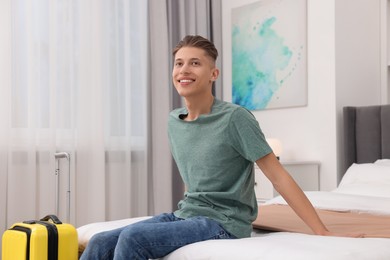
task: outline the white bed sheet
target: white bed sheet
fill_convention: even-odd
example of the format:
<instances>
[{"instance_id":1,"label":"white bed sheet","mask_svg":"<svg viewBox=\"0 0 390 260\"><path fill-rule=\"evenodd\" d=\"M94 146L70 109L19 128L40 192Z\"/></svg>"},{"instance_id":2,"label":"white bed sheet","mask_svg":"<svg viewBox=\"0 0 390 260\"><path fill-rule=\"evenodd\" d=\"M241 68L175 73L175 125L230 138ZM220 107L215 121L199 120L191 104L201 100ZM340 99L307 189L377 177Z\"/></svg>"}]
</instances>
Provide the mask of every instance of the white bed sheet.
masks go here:
<instances>
[{"instance_id":1,"label":"white bed sheet","mask_svg":"<svg viewBox=\"0 0 390 260\"><path fill-rule=\"evenodd\" d=\"M390 239L382 238L361 238L329 237L285 232L263 233L258 233L254 231L251 238L235 240L224 240L206 241L186 246L175 251L160 260L218 260L222 259L226 260L241 259L249 260L254 259L277 260L287 259L290 260L298 260L313 259L320 260L324 259L341 260L390 260ZM334 192L304 192L316 208L330 210L390 215L390 198L345 194ZM287 204L282 197L279 196L270 200L265 204Z\"/></svg>"},{"instance_id":2,"label":"white bed sheet","mask_svg":"<svg viewBox=\"0 0 390 260\"><path fill-rule=\"evenodd\" d=\"M283 232L267 233L254 231L251 238L232 240L215 240L196 243L186 246L175 251L160 260L232 260L243 259L247 260L256 259L274 260L285 259L298 259L302 260L306 259L359 260L390 260L390 239L382 238L359 238L329 237ZM344 194L333 192L306 192L306 194L312 202L314 206L323 209L329 209L341 211L349 211L382 214L390 215L390 198L382 198L367 196ZM80 243L86 244L90 237L94 234L101 231L115 228L126 225L148 218L149 217L140 217L108 222L94 223L78 228ZM279 196L266 203L268 204L285 204L284 200Z\"/></svg>"},{"instance_id":3,"label":"white bed sheet","mask_svg":"<svg viewBox=\"0 0 390 260\"><path fill-rule=\"evenodd\" d=\"M256 237L234 240L215 240L196 243L183 247L173 252L160 260L236 260L240 259L247 260L328 260L330 259L335 260L390 260L390 239L370 238L355 238L333 237L326 237L284 232L277 232L275 233L262 234Z\"/></svg>"},{"instance_id":4,"label":"white bed sheet","mask_svg":"<svg viewBox=\"0 0 390 260\"><path fill-rule=\"evenodd\" d=\"M339 193L337 189L331 192L321 191L304 192L315 208L326 210L343 211L361 213L365 213L385 215L390 215L390 198L384 197L380 197L361 195ZM270 200L265 203L266 205L275 204L288 205L285 201L280 195Z\"/></svg>"},{"instance_id":5,"label":"white bed sheet","mask_svg":"<svg viewBox=\"0 0 390 260\"><path fill-rule=\"evenodd\" d=\"M232 260L242 259L249 260L255 259L268 260L295 260L315 259L350 260L390 260L390 239L382 238L359 238L329 237L283 232L265 233L267 232L254 231L251 238L231 240L214 240L195 243L178 249L160 260ZM390 173L389 160L381 160L373 164L354 164L348 170L338 188L330 192L318 191L305 193L314 206L319 209L386 215L390 215L390 185L388 175ZM78 228L79 244L84 248L94 233L121 227L150 217L142 217L90 224ZM265 204L287 204L281 196L270 200Z\"/></svg>"},{"instance_id":6,"label":"white bed sheet","mask_svg":"<svg viewBox=\"0 0 390 260\"><path fill-rule=\"evenodd\" d=\"M195 243L181 248L159 260L236 260L240 259L251 260L259 259L264 260L303 260L307 259L326 260L370 260L374 259L379 260L390 260L390 239L380 238L359 238L327 237L294 233L284 232L265 233L263 232L254 230L251 238L231 240L214 240ZM80 240L86 242L94 233L119 227L139 221L148 217L134 218L121 220L89 224L78 229Z\"/></svg>"}]
</instances>

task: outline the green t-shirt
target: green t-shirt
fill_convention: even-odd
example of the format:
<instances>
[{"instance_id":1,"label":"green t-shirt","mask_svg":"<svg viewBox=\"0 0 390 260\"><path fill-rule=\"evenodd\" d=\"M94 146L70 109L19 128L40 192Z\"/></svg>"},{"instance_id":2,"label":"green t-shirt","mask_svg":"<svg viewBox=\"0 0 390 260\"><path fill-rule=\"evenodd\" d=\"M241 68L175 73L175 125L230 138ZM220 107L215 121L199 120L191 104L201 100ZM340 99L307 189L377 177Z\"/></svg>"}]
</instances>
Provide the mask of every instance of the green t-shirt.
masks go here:
<instances>
[{"instance_id":1,"label":"green t-shirt","mask_svg":"<svg viewBox=\"0 0 390 260\"><path fill-rule=\"evenodd\" d=\"M174 213L177 217L186 218L197 216L206 216L219 222L229 232L239 238L249 237L252 229L251 224L257 215L257 203L254 190L254 175L253 162L273 151L267 143L256 119L249 111L237 105L215 99L210 114L202 115L193 121L184 121L180 117L187 114L187 110L183 108L177 109L171 112L169 117L168 130L172 153L187 189L183 200L179 201L178 208Z\"/></svg>"}]
</instances>

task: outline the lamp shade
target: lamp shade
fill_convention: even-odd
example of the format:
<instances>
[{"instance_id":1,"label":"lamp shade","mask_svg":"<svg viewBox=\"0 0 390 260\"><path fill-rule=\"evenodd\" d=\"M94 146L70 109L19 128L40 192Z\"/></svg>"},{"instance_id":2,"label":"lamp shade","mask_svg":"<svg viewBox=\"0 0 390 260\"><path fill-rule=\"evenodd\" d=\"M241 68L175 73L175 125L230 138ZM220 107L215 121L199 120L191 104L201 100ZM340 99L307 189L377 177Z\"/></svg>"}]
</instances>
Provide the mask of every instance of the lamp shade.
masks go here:
<instances>
[{"instance_id":1,"label":"lamp shade","mask_svg":"<svg viewBox=\"0 0 390 260\"><path fill-rule=\"evenodd\" d=\"M266 140L269 145L273 151L274 155L278 157L280 156L283 150L282 147L282 145L279 139L273 138L267 138Z\"/></svg>"}]
</instances>

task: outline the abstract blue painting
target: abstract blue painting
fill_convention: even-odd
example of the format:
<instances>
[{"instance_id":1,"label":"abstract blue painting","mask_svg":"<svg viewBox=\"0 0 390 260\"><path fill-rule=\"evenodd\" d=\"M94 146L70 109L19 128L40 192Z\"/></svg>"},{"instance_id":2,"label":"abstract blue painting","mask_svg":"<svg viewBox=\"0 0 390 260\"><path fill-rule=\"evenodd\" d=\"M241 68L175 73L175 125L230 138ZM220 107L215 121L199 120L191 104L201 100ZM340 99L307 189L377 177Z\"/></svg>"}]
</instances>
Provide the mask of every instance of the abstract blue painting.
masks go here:
<instances>
[{"instance_id":1,"label":"abstract blue painting","mask_svg":"<svg viewBox=\"0 0 390 260\"><path fill-rule=\"evenodd\" d=\"M245 107L250 110L259 110L307 105L307 63L306 58L307 54L306 19L306 0L265 0L232 9L232 29L231 33L232 41L232 102Z\"/></svg>"}]
</instances>

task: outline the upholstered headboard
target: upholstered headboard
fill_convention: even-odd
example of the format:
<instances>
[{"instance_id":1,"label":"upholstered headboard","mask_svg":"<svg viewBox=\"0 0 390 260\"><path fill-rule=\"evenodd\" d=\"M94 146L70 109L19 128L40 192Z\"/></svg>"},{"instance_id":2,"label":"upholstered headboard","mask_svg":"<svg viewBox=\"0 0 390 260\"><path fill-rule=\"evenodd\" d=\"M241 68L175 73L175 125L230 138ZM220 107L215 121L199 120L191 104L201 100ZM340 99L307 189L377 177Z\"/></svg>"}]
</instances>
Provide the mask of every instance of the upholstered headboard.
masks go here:
<instances>
[{"instance_id":1,"label":"upholstered headboard","mask_svg":"<svg viewBox=\"0 0 390 260\"><path fill-rule=\"evenodd\" d=\"M373 162L378 159L390 159L390 105L379 105L375 106L353 107L343 107L344 133L344 140L345 162L343 167L344 173L352 163L364 163Z\"/></svg>"}]
</instances>

